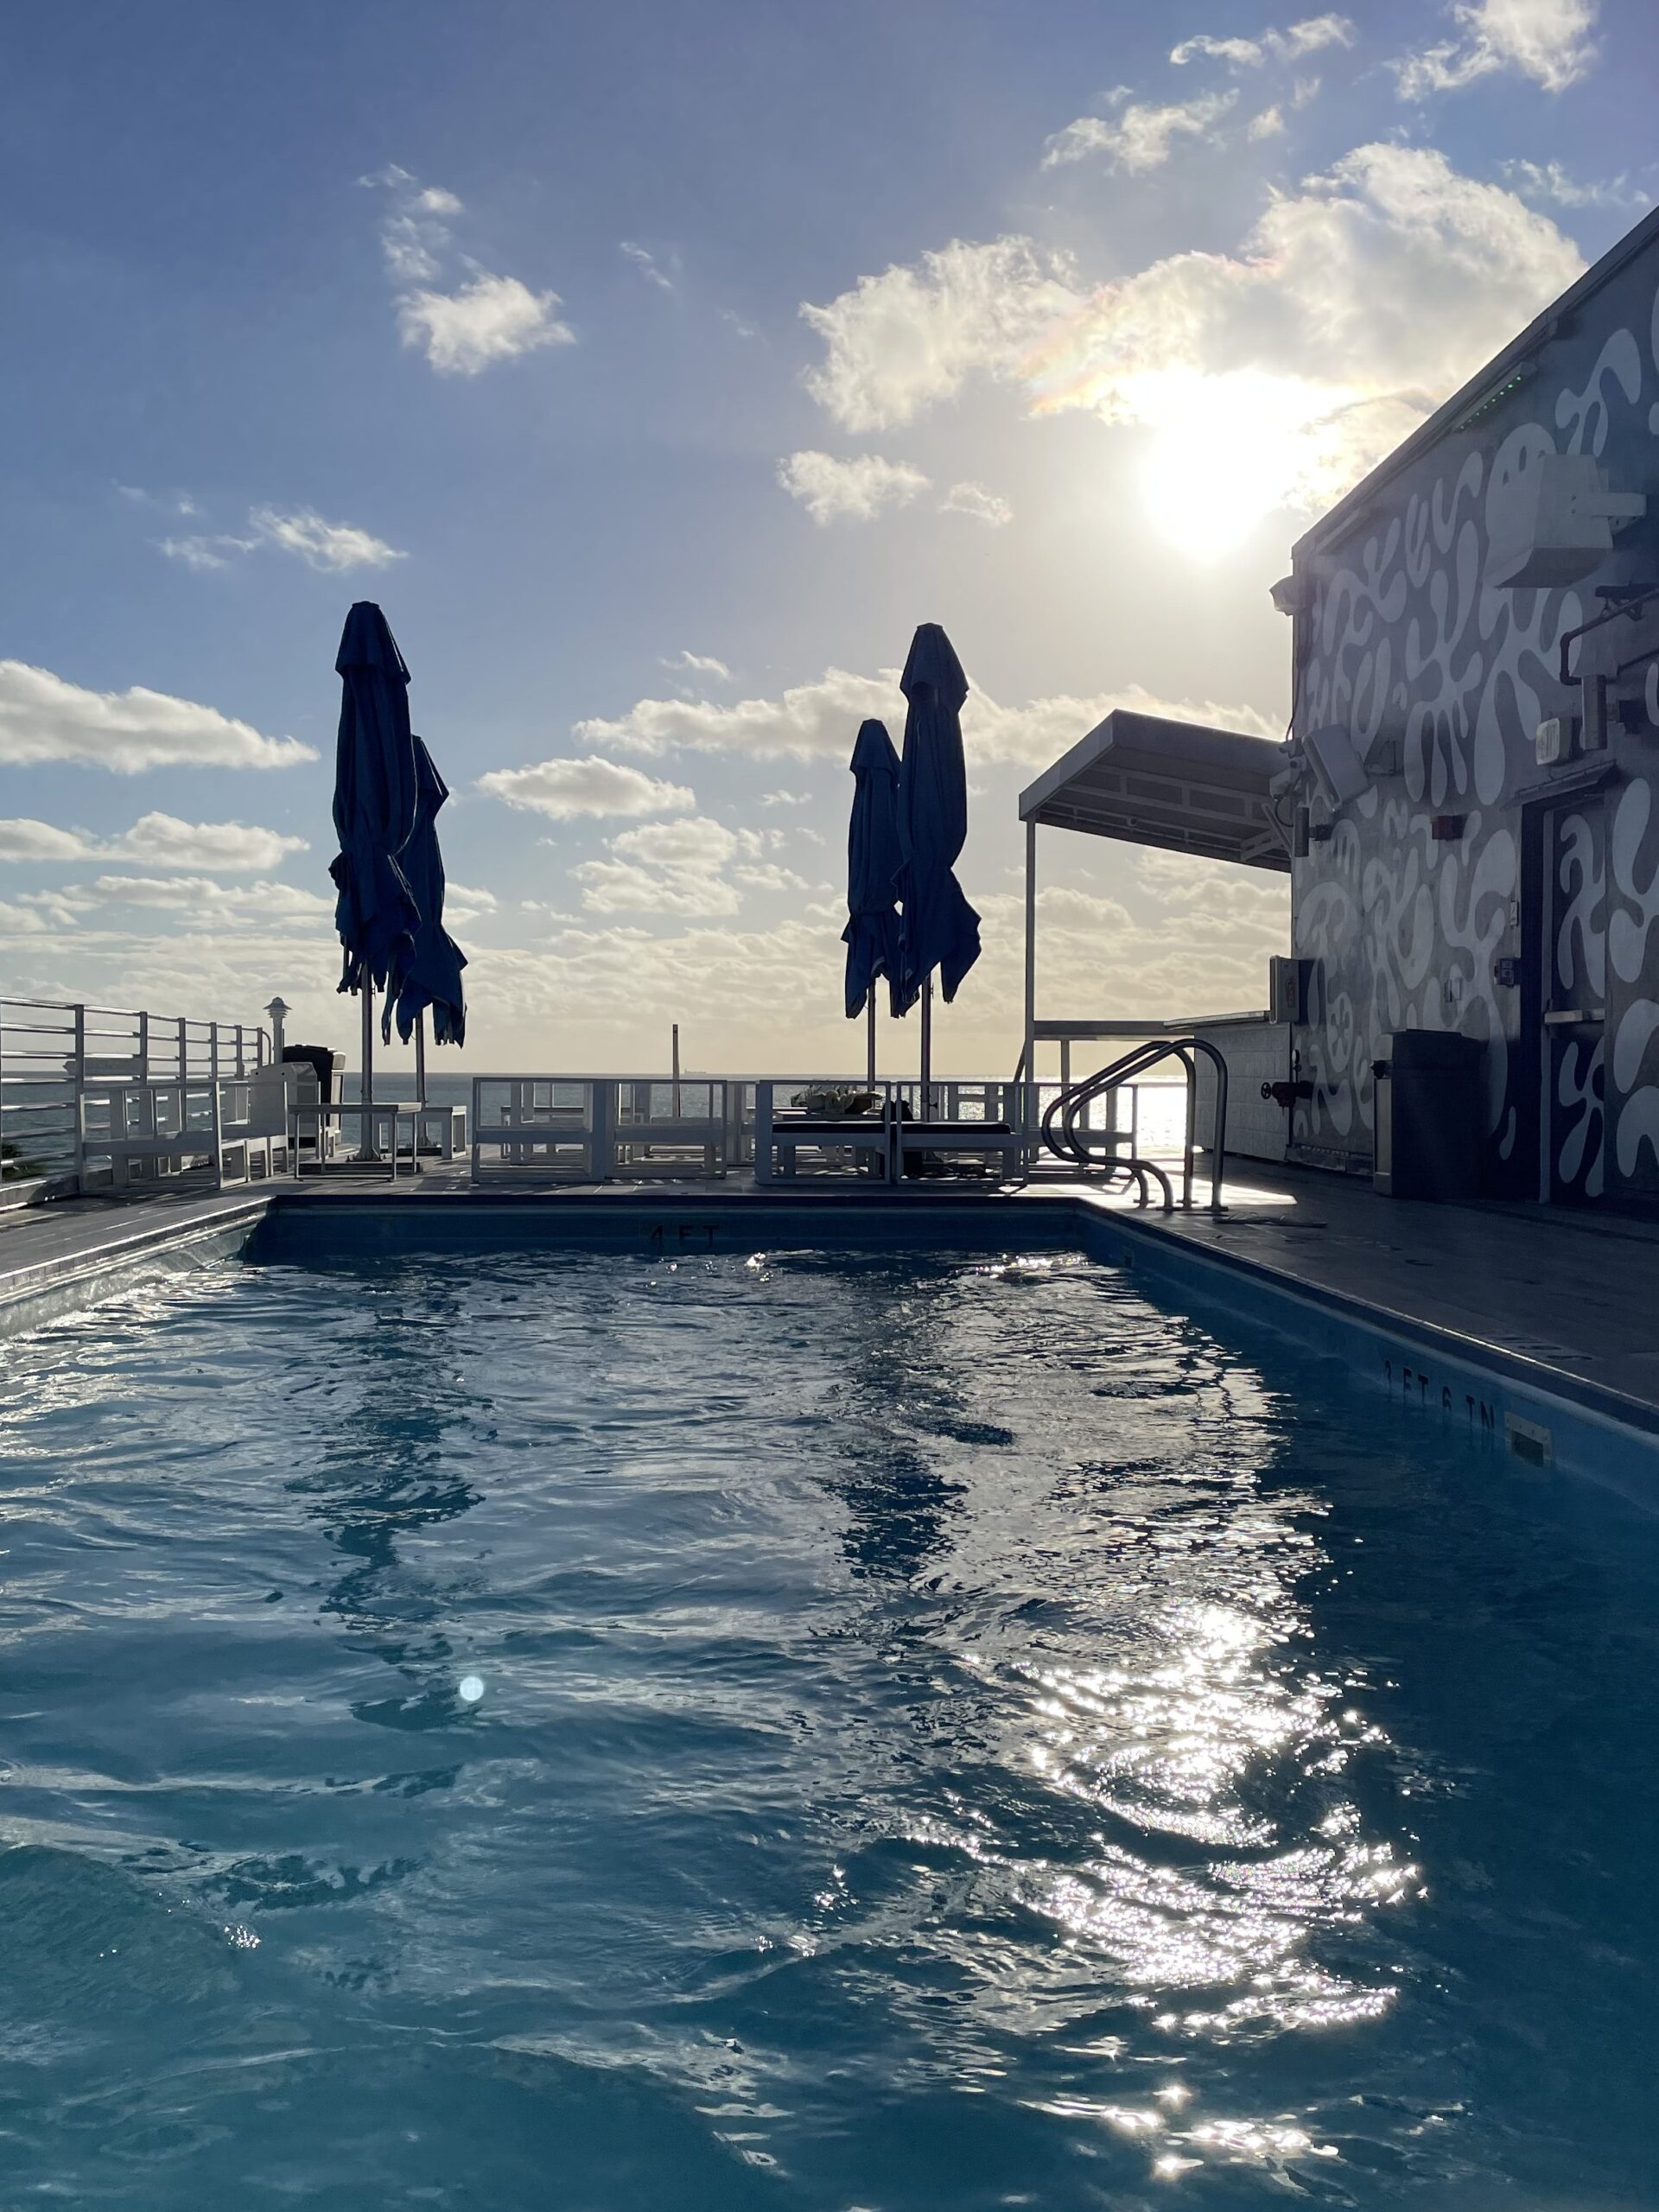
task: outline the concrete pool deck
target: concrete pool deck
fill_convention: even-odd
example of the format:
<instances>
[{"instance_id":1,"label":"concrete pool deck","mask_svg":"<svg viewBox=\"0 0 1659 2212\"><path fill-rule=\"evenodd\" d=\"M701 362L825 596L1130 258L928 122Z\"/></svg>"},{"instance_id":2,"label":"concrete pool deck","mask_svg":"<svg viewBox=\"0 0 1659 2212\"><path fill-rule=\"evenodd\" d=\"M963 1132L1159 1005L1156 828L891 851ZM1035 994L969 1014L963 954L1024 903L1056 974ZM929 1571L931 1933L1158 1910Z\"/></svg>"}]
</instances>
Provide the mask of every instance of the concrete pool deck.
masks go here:
<instances>
[{"instance_id":1,"label":"concrete pool deck","mask_svg":"<svg viewBox=\"0 0 1659 2212\"><path fill-rule=\"evenodd\" d=\"M442 1220L452 1249L468 1220L529 1213L568 1233L638 1218L663 1249L664 1223L702 1235L779 1211L833 1205L842 1224L866 1203L905 1208L918 1222L930 1209L1010 1213L1007 1242L1020 1241L1019 1212L1085 1210L1120 1259L1165 1280L1165 1295L1205 1291L1237 1312L1300 1334L1352 1361L1357 1353L1330 1335L1333 1320L1364 1332L1378 1382L1407 1402L1460 1407L1503 1426L1477 1387L1484 1376L1659 1440L1659 1225L1511 1205L1450 1206L1382 1198L1360 1180L1238 1162L1231 1170L1224 1214L1145 1211L1089 1185L1046 1178L1001 1192L940 1180L868 1196L826 1178L757 1189L750 1179L571 1186L499 1176L474 1187L464 1166L431 1166L415 1179L346 1172L214 1194L74 1199L0 1217L0 1334L14 1333L118 1289L136 1274L198 1245L245 1241L273 1206L296 1217L319 1208L340 1228L349 1212L381 1225Z\"/></svg>"}]
</instances>

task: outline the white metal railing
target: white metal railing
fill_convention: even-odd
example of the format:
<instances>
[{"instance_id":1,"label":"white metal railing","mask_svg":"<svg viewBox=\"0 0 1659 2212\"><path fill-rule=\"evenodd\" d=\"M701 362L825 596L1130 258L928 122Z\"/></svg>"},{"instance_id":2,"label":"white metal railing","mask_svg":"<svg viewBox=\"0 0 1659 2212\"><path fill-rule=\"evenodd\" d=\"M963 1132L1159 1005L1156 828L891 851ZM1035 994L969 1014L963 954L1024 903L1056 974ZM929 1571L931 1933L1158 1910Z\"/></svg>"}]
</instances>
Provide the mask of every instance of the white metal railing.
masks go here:
<instances>
[{"instance_id":1,"label":"white metal railing","mask_svg":"<svg viewBox=\"0 0 1659 2212\"><path fill-rule=\"evenodd\" d=\"M79 1187L86 1159L82 1100L89 1084L199 1084L247 1077L270 1064L270 1034L257 1025L200 1020L68 1002L0 997L0 1185L44 1180L67 1192Z\"/></svg>"},{"instance_id":2,"label":"white metal railing","mask_svg":"<svg viewBox=\"0 0 1659 2212\"><path fill-rule=\"evenodd\" d=\"M518 1169L543 1179L593 1183L653 1176L702 1179L749 1168L769 1180L775 1166L794 1173L801 1153L839 1171L880 1154L883 1174L906 1147L902 1134L889 1140L880 1134L889 1114L896 1125L954 1125L961 1132L960 1154L998 1157L1006 1167L1023 1144L1025 1101L1022 1088L1002 1078L946 1078L924 1088L917 1079L882 1080L872 1088L849 1077L659 1077L523 1073L473 1078L470 1136L474 1174ZM801 1134L801 1122L830 1120L859 1097L870 1100L858 1143L825 1146ZM1020 1147L1008 1144L1007 1130L1020 1132ZM928 1149L950 1152L936 1137Z\"/></svg>"}]
</instances>

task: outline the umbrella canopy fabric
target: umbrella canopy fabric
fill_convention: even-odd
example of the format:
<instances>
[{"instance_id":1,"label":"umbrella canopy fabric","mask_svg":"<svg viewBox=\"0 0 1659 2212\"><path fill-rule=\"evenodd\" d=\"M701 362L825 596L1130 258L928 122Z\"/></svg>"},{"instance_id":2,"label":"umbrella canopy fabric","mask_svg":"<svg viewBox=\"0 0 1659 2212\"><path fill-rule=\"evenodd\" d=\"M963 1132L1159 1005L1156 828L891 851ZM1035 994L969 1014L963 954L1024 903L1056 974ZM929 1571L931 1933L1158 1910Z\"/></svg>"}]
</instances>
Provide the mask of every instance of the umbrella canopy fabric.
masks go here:
<instances>
[{"instance_id":1,"label":"umbrella canopy fabric","mask_svg":"<svg viewBox=\"0 0 1659 2212\"><path fill-rule=\"evenodd\" d=\"M980 917L965 899L952 871L966 838L968 792L959 715L969 686L943 627L931 623L918 626L899 683L907 702L898 811L900 866L902 1001L905 1009L915 1002L930 972L938 967L944 999L949 1002L980 954Z\"/></svg>"},{"instance_id":2,"label":"umbrella canopy fabric","mask_svg":"<svg viewBox=\"0 0 1659 2212\"><path fill-rule=\"evenodd\" d=\"M842 934L846 946L846 1014L852 1020L862 1011L879 976L887 976L893 1012L899 1012L899 920L895 904L895 884L901 860L896 822L900 762L884 722L865 720L859 731L850 765L855 785L849 830L848 925Z\"/></svg>"},{"instance_id":3,"label":"umbrella canopy fabric","mask_svg":"<svg viewBox=\"0 0 1659 2212\"><path fill-rule=\"evenodd\" d=\"M408 707L409 672L380 608L371 602L354 604L346 619L335 666L343 681L333 813L341 849L329 868L338 890L336 924L345 952L340 990L357 993L370 984L397 995L412 957L420 912L397 859L415 828L418 778Z\"/></svg>"},{"instance_id":4,"label":"umbrella canopy fabric","mask_svg":"<svg viewBox=\"0 0 1659 2212\"><path fill-rule=\"evenodd\" d=\"M467 963L464 955L442 926L446 880L435 830L435 817L450 795L423 740L417 735L412 739L416 766L417 798L415 829L400 857L400 868L420 912L413 955L395 1005L399 1037L408 1044L417 1017L429 1007L433 1014L433 1038L437 1044L464 1044L466 1014L460 972ZM383 1035L389 1034L389 1023L383 1023Z\"/></svg>"}]
</instances>

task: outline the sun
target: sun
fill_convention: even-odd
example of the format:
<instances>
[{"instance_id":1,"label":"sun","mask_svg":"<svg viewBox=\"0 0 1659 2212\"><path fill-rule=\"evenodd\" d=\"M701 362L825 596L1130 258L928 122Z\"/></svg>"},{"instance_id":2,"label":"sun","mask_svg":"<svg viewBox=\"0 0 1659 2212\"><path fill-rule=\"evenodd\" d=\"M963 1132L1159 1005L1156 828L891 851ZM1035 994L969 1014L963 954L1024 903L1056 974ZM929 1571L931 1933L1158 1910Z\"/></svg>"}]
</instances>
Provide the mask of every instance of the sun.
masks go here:
<instances>
[{"instance_id":1,"label":"sun","mask_svg":"<svg viewBox=\"0 0 1659 2212\"><path fill-rule=\"evenodd\" d=\"M1294 380L1250 370L1211 375L1185 371L1147 376L1135 392L1135 413L1153 431L1141 475L1142 493L1155 525L1172 543L1197 559L1217 559L1239 545L1268 517L1291 502L1319 468L1322 430L1331 419L1331 395Z\"/></svg>"}]
</instances>

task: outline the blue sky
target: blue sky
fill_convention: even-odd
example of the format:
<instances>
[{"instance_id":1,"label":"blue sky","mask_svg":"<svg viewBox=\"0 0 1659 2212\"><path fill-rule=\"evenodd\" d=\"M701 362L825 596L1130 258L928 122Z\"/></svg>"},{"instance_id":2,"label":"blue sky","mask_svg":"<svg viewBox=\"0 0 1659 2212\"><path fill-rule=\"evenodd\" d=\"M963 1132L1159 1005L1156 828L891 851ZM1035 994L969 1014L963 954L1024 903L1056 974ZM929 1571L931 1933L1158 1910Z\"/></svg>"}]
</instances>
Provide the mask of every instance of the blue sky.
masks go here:
<instances>
[{"instance_id":1,"label":"blue sky","mask_svg":"<svg viewBox=\"0 0 1659 2212\"><path fill-rule=\"evenodd\" d=\"M346 1041L326 876L337 634L353 598L383 603L415 674L414 713L455 794L442 826L475 1016L468 1065L654 1066L677 1017L696 1065L807 1067L856 1055L837 1003L848 753L862 713L898 709L890 679L918 620L944 621L976 686L967 725L976 815L963 879L986 918L987 956L941 1026L942 1055L963 1067L1012 1063L1020 963L1014 793L1116 697L1150 697L1261 730L1283 725L1288 638L1266 594L1310 517L1639 216L1659 184L1650 16L1628 0L1496 0L1314 14L1241 5L837 5L379 6L15 10L0 38L5 545L0 620L0 951L9 990L239 1017L280 989L305 1034ZM1050 994L1080 1014L1256 1004L1285 920L1277 882L1052 840Z\"/></svg>"}]
</instances>

